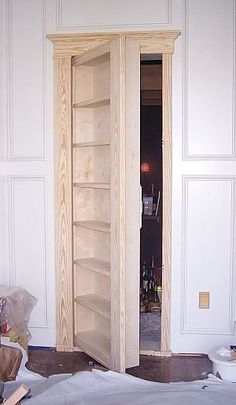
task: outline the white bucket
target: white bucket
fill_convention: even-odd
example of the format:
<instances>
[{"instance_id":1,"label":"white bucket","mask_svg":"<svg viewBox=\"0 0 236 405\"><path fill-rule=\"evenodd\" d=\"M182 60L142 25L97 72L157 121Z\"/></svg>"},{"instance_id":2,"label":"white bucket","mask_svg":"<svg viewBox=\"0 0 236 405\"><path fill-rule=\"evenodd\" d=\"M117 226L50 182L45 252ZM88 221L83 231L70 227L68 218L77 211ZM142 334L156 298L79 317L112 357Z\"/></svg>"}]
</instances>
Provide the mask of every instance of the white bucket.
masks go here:
<instances>
[{"instance_id":1,"label":"white bucket","mask_svg":"<svg viewBox=\"0 0 236 405\"><path fill-rule=\"evenodd\" d=\"M227 356L220 354L217 352L219 348L216 348L211 350L208 354L209 359L212 361L213 365L213 370L212 370L214 375L221 377L221 379L227 381L232 382L236 382L236 361L230 361L230 356Z\"/></svg>"}]
</instances>

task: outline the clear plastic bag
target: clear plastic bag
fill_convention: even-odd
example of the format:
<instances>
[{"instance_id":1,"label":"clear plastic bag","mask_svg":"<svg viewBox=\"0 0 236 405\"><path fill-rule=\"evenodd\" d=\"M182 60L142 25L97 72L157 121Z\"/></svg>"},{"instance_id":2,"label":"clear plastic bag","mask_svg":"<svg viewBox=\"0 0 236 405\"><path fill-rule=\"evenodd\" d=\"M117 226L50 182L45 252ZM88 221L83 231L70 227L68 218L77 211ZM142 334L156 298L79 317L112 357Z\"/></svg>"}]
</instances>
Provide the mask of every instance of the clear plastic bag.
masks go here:
<instances>
[{"instance_id":1,"label":"clear plastic bag","mask_svg":"<svg viewBox=\"0 0 236 405\"><path fill-rule=\"evenodd\" d=\"M7 334L11 340L17 342L26 349L31 336L28 326L30 315L38 300L24 289L20 287L13 287L0 284L0 323L1 329L3 334Z\"/></svg>"}]
</instances>

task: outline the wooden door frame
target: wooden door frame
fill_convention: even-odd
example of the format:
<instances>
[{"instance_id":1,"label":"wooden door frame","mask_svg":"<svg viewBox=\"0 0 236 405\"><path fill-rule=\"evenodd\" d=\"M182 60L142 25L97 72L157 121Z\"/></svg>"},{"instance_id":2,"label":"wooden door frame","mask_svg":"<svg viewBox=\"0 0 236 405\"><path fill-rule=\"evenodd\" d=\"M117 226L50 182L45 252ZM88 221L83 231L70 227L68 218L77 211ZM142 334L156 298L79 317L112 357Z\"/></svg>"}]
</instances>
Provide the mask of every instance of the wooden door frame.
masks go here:
<instances>
[{"instance_id":1,"label":"wooden door frame","mask_svg":"<svg viewBox=\"0 0 236 405\"><path fill-rule=\"evenodd\" d=\"M161 349L160 354L167 356L170 352L170 316L171 284L171 228L172 220L171 205L172 195L171 191L172 185L172 178L171 174L172 160L171 103L171 79L172 55L174 51L174 41L180 35L180 31L165 31L99 33L85 34L51 34L47 36L54 44L54 89L55 99L54 103L55 137L54 159L55 163L55 218L56 270L56 347L58 351L74 351L73 339L74 335L73 320L73 289L72 228L72 195L71 172L71 135L72 131L71 126L71 61L72 57L110 41L116 37L128 38L137 41L140 46L140 53L149 53L162 54L163 67L163 191L163 299L161 329ZM121 147L125 148L125 140L123 138ZM122 178L125 178L125 166L123 168Z\"/></svg>"}]
</instances>

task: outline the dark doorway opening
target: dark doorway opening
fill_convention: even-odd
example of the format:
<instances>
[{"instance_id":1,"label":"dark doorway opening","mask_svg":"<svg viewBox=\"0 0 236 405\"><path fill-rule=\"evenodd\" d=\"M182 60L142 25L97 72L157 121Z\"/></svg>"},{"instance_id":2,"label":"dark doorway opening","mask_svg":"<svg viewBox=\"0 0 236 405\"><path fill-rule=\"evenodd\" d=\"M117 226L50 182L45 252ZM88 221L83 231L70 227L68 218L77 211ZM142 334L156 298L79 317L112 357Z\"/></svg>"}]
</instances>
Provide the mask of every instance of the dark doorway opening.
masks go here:
<instances>
[{"instance_id":1,"label":"dark doorway opening","mask_svg":"<svg viewBox=\"0 0 236 405\"><path fill-rule=\"evenodd\" d=\"M162 64L161 55L153 55L151 60L148 55L142 55L141 62L141 83L140 106L140 158L141 162L140 171L140 183L142 187L143 212L142 217L142 226L140 236L140 350L149 350L160 351L161 345L161 322L162 288L162 175L163 177L162 168Z\"/></svg>"}]
</instances>

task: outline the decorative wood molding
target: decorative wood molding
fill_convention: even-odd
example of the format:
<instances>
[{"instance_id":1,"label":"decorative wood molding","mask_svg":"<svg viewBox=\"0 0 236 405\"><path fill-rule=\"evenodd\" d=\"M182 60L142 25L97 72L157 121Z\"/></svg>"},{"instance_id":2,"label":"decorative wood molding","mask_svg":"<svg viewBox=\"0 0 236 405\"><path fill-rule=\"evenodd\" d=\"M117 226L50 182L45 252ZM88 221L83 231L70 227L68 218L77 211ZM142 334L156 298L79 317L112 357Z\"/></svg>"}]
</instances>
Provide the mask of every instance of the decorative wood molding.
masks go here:
<instances>
[{"instance_id":1,"label":"decorative wood molding","mask_svg":"<svg viewBox=\"0 0 236 405\"><path fill-rule=\"evenodd\" d=\"M115 38L121 36L127 37L131 39L136 40L141 44L141 52L152 53L158 51L158 53L174 53L174 42L180 34L180 30L169 30L167 31L123 32L96 33L84 34L86 33L74 34L50 34L47 36L54 44L54 57L62 58L62 57L78 55L85 51L90 50Z\"/></svg>"},{"instance_id":2,"label":"decorative wood molding","mask_svg":"<svg viewBox=\"0 0 236 405\"><path fill-rule=\"evenodd\" d=\"M233 8L232 12L233 24L233 47L232 51L233 55L233 80L232 87L233 91L232 104L232 139L231 143L232 147L232 152L228 154L193 154L189 152L188 137L188 94L187 90L188 86L188 44L189 10L189 0L183 0L183 4L182 8L186 11L183 14L183 63L182 61L183 69L183 85L182 112L183 134L183 151L182 149L183 160L190 161L203 161L201 160L209 161L213 161L217 160L221 161L234 160L236 159L236 118L235 114L236 106L236 38L236 1L233 0Z\"/></svg>"},{"instance_id":3,"label":"decorative wood molding","mask_svg":"<svg viewBox=\"0 0 236 405\"><path fill-rule=\"evenodd\" d=\"M43 91L41 108L42 114L42 137L43 149L41 154L33 155L22 154L18 155L15 151L14 142L14 136L13 129L14 115L13 117L14 112L13 93L14 95L13 82L14 67L13 62L13 23L12 18L13 0L10 0L6 2L5 10L6 8L6 50L7 72L6 84L7 88L7 128L8 150L8 161L39 161L46 160L46 113L45 102L46 98L45 94L46 80L46 44L45 40L46 32L46 0L41 0L42 6L42 42L43 78L42 76L43 84Z\"/></svg>"},{"instance_id":4,"label":"decorative wood molding","mask_svg":"<svg viewBox=\"0 0 236 405\"><path fill-rule=\"evenodd\" d=\"M235 235L234 230L236 222L235 211L235 206L236 178L233 176L220 176L183 176L182 196L183 206L182 210L183 214L182 223L182 261L181 268L182 266L181 275L181 334L216 334L227 335L234 334L235 312L235 303L236 301L234 291L235 280L236 276L234 275L235 261ZM188 230L188 193L189 183L195 181L230 181L232 186L231 191L231 228L230 232L231 236L230 257L230 281L229 300L229 318L228 322L229 328L227 329L209 328L207 324L205 328L189 328L187 324L187 312L188 308L187 297L187 269L186 256L188 248L187 244Z\"/></svg>"},{"instance_id":5,"label":"decorative wood molding","mask_svg":"<svg viewBox=\"0 0 236 405\"><path fill-rule=\"evenodd\" d=\"M6 94L7 116L7 128L6 126L7 138L8 160L11 160L12 152L12 140L13 136L12 132L13 112L12 104L13 96L13 76L12 78L13 73L12 71L13 67L12 42L12 0L11 0L5 2L6 18L6 62L7 66L6 73Z\"/></svg>"},{"instance_id":6,"label":"decorative wood molding","mask_svg":"<svg viewBox=\"0 0 236 405\"><path fill-rule=\"evenodd\" d=\"M43 256L44 266L42 276L43 274L43 296L39 298L41 298L43 303L42 305L44 309L43 312L43 322L30 322L29 325L30 327L39 328L47 328L49 327L47 319L48 310L47 289L47 272L48 272L46 256L47 248L46 221L45 196L46 196L45 183L45 176L15 176L8 176L9 194L9 244L10 248L9 253L10 281L9 279L11 285L18 285L17 278L17 269L16 248L15 225L16 225L15 212L15 185L20 182L39 182L43 184L43 198L44 202L43 211L44 212L43 225L44 238L43 253L42 251Z\"/></svg>"},{"instance_id":7,"label":"decorative wood molding","mask_svg":"<svg viewBox=\"0 0 236 405\"><path fill-rule=\"evenodd\" d=\"M172 0L165 0L165 7L166 5L165 15L163 19L154 23L146 23L124 24L111 24L113 25L107 24L103 25L99 24L93 25L67 25L63 24L63 7L62 0L56 0L56 30L59 31L95 32L102 31L118 29L157 29L161 26L171 26L172 20ZM157 18L158 20L158 15Z\"/></svg>"}]
</instances>

